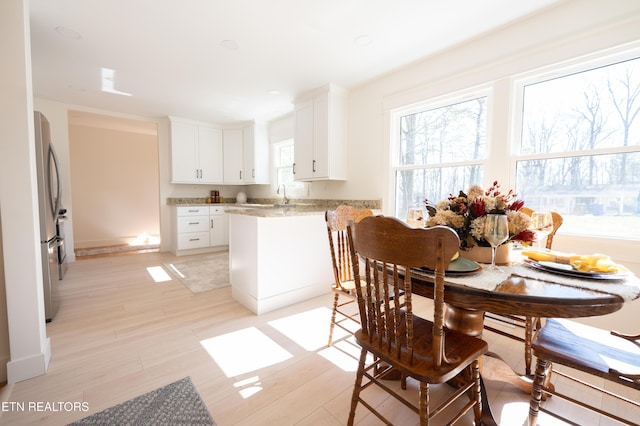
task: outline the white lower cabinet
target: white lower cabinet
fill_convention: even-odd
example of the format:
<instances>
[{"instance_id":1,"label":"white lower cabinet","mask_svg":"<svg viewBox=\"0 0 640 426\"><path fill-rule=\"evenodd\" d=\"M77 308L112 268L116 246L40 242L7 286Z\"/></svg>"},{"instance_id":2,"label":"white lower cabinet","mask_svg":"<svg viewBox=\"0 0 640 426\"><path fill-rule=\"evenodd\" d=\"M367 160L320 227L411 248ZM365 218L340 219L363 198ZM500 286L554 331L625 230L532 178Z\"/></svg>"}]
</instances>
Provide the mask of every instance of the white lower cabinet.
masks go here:
<instances>
[{"instance_id":1,"label":"white lower cabinet","mask_svg":"<svg viewBox=\"0 0 640 426\"><path fill-rule=\"evenodd\" d=\"M209 241L211 246L217 246L228 245L228 217L225 213L223 207L219 206L211 206L209 212Z\"/></svg>"},{"instance_id":2,"label":"white lower cabinet","mask_svg":"<svg viewBox=\"0 0 640 426\"><path fill-rule=\"evenodd\" d=\"M173 251L175 255L182 254L210 251L211 248L228 245L228 224L223 206L177 206L173 208Z\"/></svg>"}]
</instances>

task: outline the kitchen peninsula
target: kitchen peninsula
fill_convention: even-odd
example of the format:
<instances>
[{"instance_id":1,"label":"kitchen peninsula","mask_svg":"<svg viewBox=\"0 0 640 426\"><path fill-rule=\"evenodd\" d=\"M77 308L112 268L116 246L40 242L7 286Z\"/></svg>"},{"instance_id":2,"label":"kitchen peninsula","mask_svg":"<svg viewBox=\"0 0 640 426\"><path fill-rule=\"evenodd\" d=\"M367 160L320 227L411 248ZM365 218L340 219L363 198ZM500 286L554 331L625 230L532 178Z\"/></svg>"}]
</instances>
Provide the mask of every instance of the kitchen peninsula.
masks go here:
<instances>
[{"instance_id":1,"label":"kitchen peninsula","mask_svg":"<svg viewBox=\"0 0 640 426\"><path fill-rule=\"evenodd\" d=\"M344 203L359 208L370 208L378 212L380 208L380 200L291 200L291 204L284 206L276 204L278 200L266 199L253 199L247 204L225 203L211 206L222 206L228 221L228 237L230 280L233 298L258 315L290 305L329 292L333 277L324 213ZM203 206L204 199L168 199L168 206Z\"/></svg>"},{"instance_id":2,"label":"kitchen peninsula","mask_svg":"<svg viewBox=\"0 0 640 426\"><path fill-rule=\"evenodd\" d=\"M312 206L293 206L287 207L252 208L238 208L228 209L229 217L229 244L230 276L233 298L258 315L329 292L333 276L327 238L324 211Z\"/></svg>"}]
</instances>

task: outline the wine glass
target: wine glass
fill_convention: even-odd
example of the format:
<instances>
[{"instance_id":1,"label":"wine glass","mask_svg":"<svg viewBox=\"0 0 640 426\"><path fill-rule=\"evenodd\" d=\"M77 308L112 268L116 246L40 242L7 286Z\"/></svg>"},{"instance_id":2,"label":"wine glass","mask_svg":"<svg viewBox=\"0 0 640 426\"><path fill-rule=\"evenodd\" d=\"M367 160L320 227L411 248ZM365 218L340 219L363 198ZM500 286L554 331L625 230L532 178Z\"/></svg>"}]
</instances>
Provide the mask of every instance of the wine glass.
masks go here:
<instances>
[{"instance_id":1,"label":"wine glass","mask_svg":"<svg viewBox=\"0 0 640 426\"><path fill-rule=\"evenodd\" d=\"M417 227L424 227L424 212L422 208L419 207L409 208L407 215L407 223L412 226Z\"/></svg>"},{"instance_id":2,"label":"wine glass","mask_svg":"<svg viewBox=\"0 0 640 426\"><path fill-rule=\"evenodd\" d=\"M507 216L503 214L487 214L485 221L484 232L484 239L492 246L492 262L490 268L488 269L501 271L495 264L495 260L496 250L498 246L506 241L509 237L508 220Z\"/></svg>"},{"instance_id":3,"label":"wine glass","mask_svg":"<svg viewBox=\"0 0 640 426\"><path fill-rule=\"evenodd\" d=\"M551 213L541 212L533 212L531 218L532 218L533 228L536 235L537 244L538 250L542 250L542 241L550 234L553 227L553 219Z\"/></svg>"}]
</instances>

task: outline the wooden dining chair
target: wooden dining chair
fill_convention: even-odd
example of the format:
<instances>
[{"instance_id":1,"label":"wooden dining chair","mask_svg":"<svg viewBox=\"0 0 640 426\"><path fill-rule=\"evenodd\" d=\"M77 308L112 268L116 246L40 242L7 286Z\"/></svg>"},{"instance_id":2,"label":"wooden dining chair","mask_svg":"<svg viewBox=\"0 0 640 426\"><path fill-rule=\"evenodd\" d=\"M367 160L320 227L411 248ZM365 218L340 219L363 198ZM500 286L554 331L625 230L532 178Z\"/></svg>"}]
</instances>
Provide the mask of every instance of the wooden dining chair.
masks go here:
<instances>
[{"instance_id":1,"label":"wooden dining chair","mask_svg":"<svg viewBox=\"0 0 640 426\"><path fill-rule=\"evenodd\" d=\"M328 346L332 346L334 329L336 325L351 334L356 327L349 328L342 324L345 320L360 324L357 309L348 310L347 305L355 303L355 282L346 232L349 221L359 222L363 217L374 216L371 209L357 209L351 206L341 205L334 210L326 211L325 216L334 277L334 282L331 288L334 294L333 306L329 333Z\"/></svg>"},{"instance_id":2,"label":"wooden dining chair","mask_svg":"<svg viewBox=\"0 0 640 426\"><path fill-rule=\"evenodd\" d=\"M481 423L482 411L481 383L479 371L479 358L488 351L488 345L484 340L444 328L444 274L450 260L459 249L459 237L449 227L413 228L392 217L373 216L349 225L347 229L356 284L355 289L362 327L354 334L361 351L348 421L348 425L353 425L357 406L361 404L386 424L392 424L381 410L377 410L374 403L365 401L361 392L374 383L419 415L420 425L428 425L433 417L447 413L449 425L456 422L473 408L476 425ZM413 315L411 268L427 267L435 271L433 322ZM418 404L410 402L406 397L383 382L386 372L380 365L399 371L403 376L412 378L419 382ZM436 407L430 407L430 384L444 383L455 378L459 380L457 390L447 399ZM470 398L460 410L452 414L447 408L453 410L452 403L462 397ZM368 353L373 355L374 363L366 365ZM399 302L401 289L404 291L403 306ZM362 271L367 284L360 284ZM360 271L359 258L365 267Z\"/></svg>"},{"instance_id":3,"label":"wooden dining chair","mask_svg":"<svg viewBox=\"0 0 640 426\"><path fill-rule=\"evenodd\" d=\"M525 371L525 375L530 376L532 372L532 364L533 360L532 355L531 343L536 332L541 326L541 319L537 317L510 315L507 316L487 313L487 317L510 326L514 326L520 329L524 329L524 339L519 335L488 325L484 327L487 330L501 335L524 343ZM553 238L556 232L563 222L562 216L556 212L551 212L553 220L553 227L546 240L546 248L550 250L552 248ZM529 208L523 207L521 211L531 217L533 210Z\"/></svg>"},{"instance_id":4,"label":"wooden dining chair","mask_svg":"<svg viewBox=\"0 0 640 426\"><path fill-rule=\"evenodd\" d=\"M625 397L620 394L597 385L589 377L600 378L640 391L640 335L632 336L605 330L564 319L548 319L532 343L532 348L537 360L535 375L530 403L529 425L534 426L537 420L538 412L542 411L567 422L560 414L545 409L540 405L544 394L553 395L622 423L630 425L639 425L637 417L632 421L628 418L622 418L619 414L626 412L620 405L604 402L601 409L591 405L578 396L569 396L566 390L559 391L560 383L549 385L548 375L552 364L565 366L588 374L587 378L577 379L570 370L564 371L554 368L553 374L588 387L625 403L630 407L640 408L640 402ZM613 407L617 407L617 413L612 412Z\"/></svg>"}]
</instances>

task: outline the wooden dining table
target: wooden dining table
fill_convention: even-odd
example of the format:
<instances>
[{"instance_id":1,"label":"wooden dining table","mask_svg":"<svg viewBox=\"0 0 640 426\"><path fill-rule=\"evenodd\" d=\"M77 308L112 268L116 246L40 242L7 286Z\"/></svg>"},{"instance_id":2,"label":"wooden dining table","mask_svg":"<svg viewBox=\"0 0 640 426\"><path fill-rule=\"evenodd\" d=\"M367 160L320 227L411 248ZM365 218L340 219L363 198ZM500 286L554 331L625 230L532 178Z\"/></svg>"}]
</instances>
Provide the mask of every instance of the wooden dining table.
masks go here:
<instances>
[{"instance_id":1,"label":"wooden dining table","mask_svg":"<svg viewBox=\"0 0 640 426\"><path fill-rule=\"evenodd\" d=\"M465 284L454 282L459 280L445 276L445 300L447 307L445 322L448 328L476 336L482 336L486 313L547 318L576 318L606 315L620 310L625 304L640 297L640 279L632 275L622 280L594 282L587 279L583 281L530 269L519 262L506 268L504 278L494 286L473 286L474 275L469 275ZM482 377L489 380L498 380L512 384L530 394L532 383L531 379L515 372L498 355L490 352L490 356L483 358ZM433 299L433 276L427 271L417 269L412 271L412 293ZM476 277L480 278L484 271L479 271Z\"/></svg>"}]
</instances>

